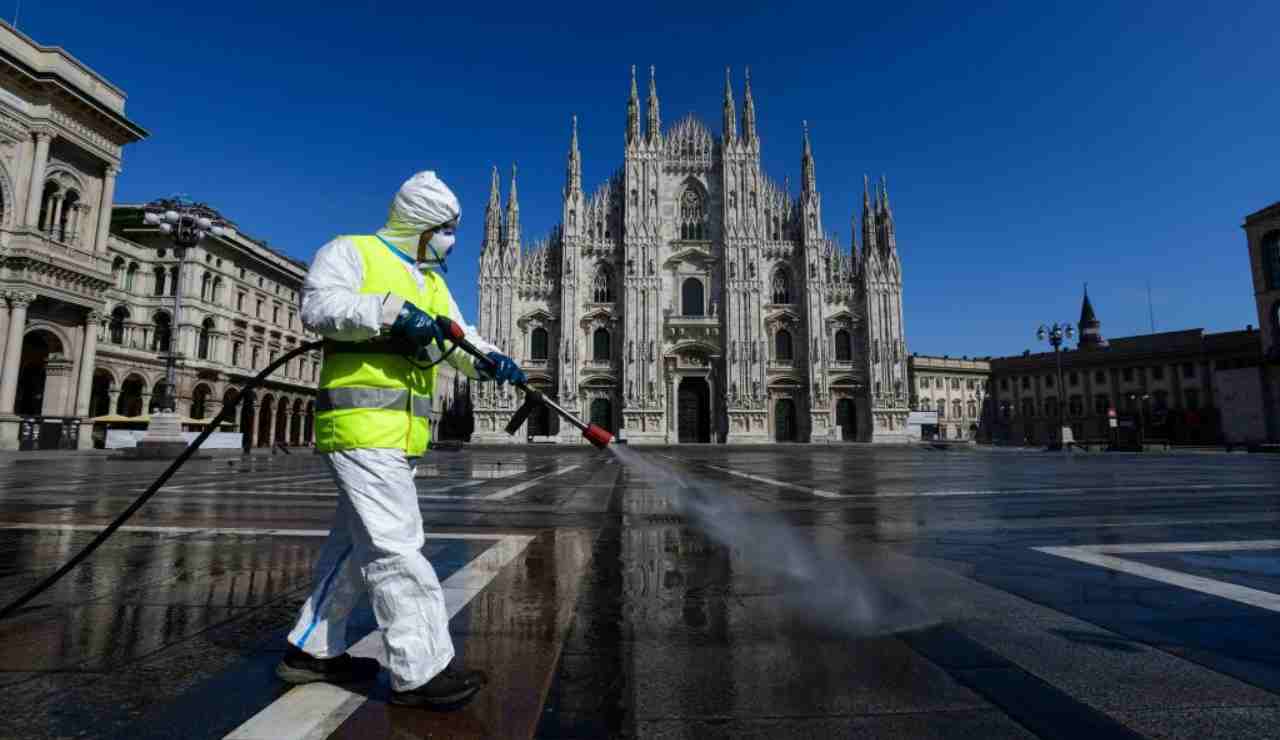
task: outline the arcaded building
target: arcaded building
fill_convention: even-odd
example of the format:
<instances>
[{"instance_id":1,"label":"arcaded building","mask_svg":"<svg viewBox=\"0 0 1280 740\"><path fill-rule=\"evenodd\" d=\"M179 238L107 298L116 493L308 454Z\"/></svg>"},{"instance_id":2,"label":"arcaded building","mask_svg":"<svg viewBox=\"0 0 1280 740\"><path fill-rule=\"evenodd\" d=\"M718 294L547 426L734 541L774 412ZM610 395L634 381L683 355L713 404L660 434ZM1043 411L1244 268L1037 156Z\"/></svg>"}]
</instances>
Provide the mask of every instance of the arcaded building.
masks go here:
<instances>
[{"instance_id":1,"label":"arcaded building","mask_svg":"<svg viewBox=\"0 0 1280 740\"><path fill-rule=\"evenodd\" d=\"M717 134L692 115L663 127L656 79L651 68L647 103L642 111L633 68L621 167L594 190L585 189L575 117L567 157L560 223L546 239L527 246L523 240L514 168L505 208L501 204L497 171L486 213L479 282L480 331L519 361L537 388L631 443L905 441L908 404L906 335L903 322L903 273L888 190L866 188L861 205L861 245L840 246L827 230L809 127L796 131L801 176L798 191L769 177L761 167L762 147L749 75L742 91L741 117L728 75L722 97L723 121ZM518 403L519 393L482 384L474 389L475 441L508 441L501 430ZM530 420L532 436L575 438L571 430L557 431L554 419L542 413ZM857 225L855 207L844 215Z\"/></svg>"},{"instance_id":2,"label":"arcaded building","mask_svg":"<svg viewBox=\"0 0 1280 740\"><path fill-rule=\"evenodd\" d=\"M125 147L144 138L148 133L125 115L125 93L59 47L42 46L5 23L0 25L0 187L0 367L0 449L18 449L21 439L51 447L90 446L90 434L81 432L81 423L89 417L99 337L108 292L112 287L112 256L108 247L114 190Z\"/></svg>"}]
</instances>

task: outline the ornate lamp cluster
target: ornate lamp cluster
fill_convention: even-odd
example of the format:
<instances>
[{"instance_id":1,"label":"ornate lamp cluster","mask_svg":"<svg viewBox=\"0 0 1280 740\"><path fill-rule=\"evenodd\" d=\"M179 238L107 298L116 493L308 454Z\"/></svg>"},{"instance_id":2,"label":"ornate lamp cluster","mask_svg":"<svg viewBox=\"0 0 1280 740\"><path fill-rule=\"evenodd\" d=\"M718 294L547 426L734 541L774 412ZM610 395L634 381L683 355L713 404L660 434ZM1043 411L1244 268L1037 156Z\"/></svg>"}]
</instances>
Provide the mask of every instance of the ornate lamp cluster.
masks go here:
<instances>
[{"instance_id":1,"label":"ornate lamp cluster","mask_svg":"<svg viewBox=\"0 0 1280 740\"><path fill-rule=\"evenodd\" d=\"M1037 339L1041 341L1047 341L1054 347L1057 369L1057 412L1059 432L1058 444L1065 450L1065 433L1061 424L1065 414L1063 376L1061 354L1060 350L1064 340L1069 340L1075 337L1075 329L1070 323L1062 322L1061 324L1055 323L1050 326L1041 325L1036 332Z\"/></svg>"},{"instance_id":2,"label":"ornate lamp cluster","mask_svg":"<svg viewBox=\"0 0 1280 740\"><path fill-rule=\"evenodd\" d=\"M161 231L170 236L175 246L183 249L193 247L210 234L217 236L227 236L232 232L216 211L203 204L195 203L180 196L169 199L158 199L143 206L145 223L158 226Z\"/></svg>"}]
</instances>

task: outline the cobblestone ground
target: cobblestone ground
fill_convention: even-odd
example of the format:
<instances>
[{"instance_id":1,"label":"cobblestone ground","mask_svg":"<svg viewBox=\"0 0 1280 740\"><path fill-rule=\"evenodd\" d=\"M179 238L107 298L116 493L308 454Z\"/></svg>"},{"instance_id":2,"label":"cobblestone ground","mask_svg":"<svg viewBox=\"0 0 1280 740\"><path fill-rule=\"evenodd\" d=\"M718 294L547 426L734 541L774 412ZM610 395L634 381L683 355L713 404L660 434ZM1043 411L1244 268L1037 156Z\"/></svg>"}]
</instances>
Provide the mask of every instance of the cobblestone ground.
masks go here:
<instances>
[{"instance_id":1,"label":"cobblestone ground","mask_svg":"<svg viewBox=\"0 0 1280 740\"><path fill-rule=\"evenodd\" d=\"M543 446L436 451L418 469L428 555L442 579L461 662L490 671L491 685L457 713L434 713L388 706L386 675L370 686L285 688L273 676L338 495L320 458L312 454L194 461L91 560L0 628L0 685L6 695L0 737L258 738L605 737L1272 738L1280 721L1280 538L1280 457L1239 455L1067 455L1038 452L832 446L638 448L617 453ZM0 601L8 602L67 559L148 484L161 465L86 456L35 459L12 454L0 460ZM374 625L366 605L352 627L363 635ZM376 631L354 650L377 657Z\"/></svg>"}]
</instances>

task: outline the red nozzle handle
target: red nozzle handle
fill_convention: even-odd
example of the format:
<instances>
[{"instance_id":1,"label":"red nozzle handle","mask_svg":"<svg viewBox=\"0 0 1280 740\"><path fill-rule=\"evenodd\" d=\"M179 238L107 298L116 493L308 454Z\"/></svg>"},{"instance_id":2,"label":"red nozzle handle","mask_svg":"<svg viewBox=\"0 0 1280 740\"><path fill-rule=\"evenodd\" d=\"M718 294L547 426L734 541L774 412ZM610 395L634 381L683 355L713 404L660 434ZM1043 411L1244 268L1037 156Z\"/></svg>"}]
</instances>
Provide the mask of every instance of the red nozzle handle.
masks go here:
<instances>
[{"instance_id":1,"label":"red nozzle handle","mask_svg":"<svg viewBox=\"0 0 1280 740\"><path fill-rule=\"evenodd\" d=\"M447 338L455 342L460 342L465 340L465 333L461 325L453 321L446 316L440 315L435 318L436 323L441 327Z\"/></svg>"},{"instance_id":2,"label":"red nozzle handle","mask_svg":"<svg viewBox=\"0 0 1280 740\"><path fill-rule=\"evenodd\" d=\"M593 445L601 449L605 449L613 439L613 435L608 431L592 422L583 432L583 437L587 439Z\"/></svg>"}]
</instances>

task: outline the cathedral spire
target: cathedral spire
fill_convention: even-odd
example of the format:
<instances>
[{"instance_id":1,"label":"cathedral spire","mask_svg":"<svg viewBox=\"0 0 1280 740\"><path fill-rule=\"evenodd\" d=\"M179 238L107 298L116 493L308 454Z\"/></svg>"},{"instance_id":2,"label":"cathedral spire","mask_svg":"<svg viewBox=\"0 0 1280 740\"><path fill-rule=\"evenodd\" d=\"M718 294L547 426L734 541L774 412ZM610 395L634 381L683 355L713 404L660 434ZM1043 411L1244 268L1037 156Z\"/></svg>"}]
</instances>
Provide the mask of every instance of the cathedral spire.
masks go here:
<instances>
[{"instance_id":1,"label":"cathedral spire","mask_svg":"<svg viewBox=\"0 0 1280 740\"><path fill-rule=\"evenodd\" d=\"M802 180L802 194L812 194L816 193L816 181L814 169L814 164L807 123L807 121L803 121L803 128Z\"/></svg>"},{"instance_id":2,"label":"cathedral spire","mask_svg":"<svg viewBox=\"0 0 1280 740\"><path fill-rule=\"evenodd\" d=\"M572 126L571 141L568 156L566 195L576 192L581 190L581 156L579 151L577 119L576 113L572 118Z\"/></svg>"},{"instance_id":3,"label":"cathedral spire","mask_svg":"<svg viewBox=\"0 0 1280 740\"><path fill-rule=\"evenodd\" d=\"M1100 332L1101 323L1097 318L1087 291L1087 283L1085 283L1080 320L1078 326L1079 337L1078 348L1085 348L1105 347L1109 344L1102 336Z\"/></svg>"},{"instance_id":4,"label":"cathedral spire","mask_svg":"<svg viewBox=\"0 0 1280 740\"><path fill-rule=\"evenodd\" d=\"M519 210L517 188L517 167L513 161L511 182L506 209L505 223L506 239L506 251L513 264L520 252L520 233Z\"/></svg>"},{"instance_id":5,"label":"cathedral spire","mask_svg":"<svg viewBox=\"0 0 1280 740\"><path fill-rule=\"evenodd\" d=\"M731 73L730 68L726 67L723 109L723 138L726 145L734 142L737 138L737 130L736 111L731 86Z\"/></svg>"},{"instance_id":6,"label":"cathedral spire","mask_svg":"<svg viewBox=\"0 0 1280 740\"><path fill-rule=\"evenodd\" d=\"M744 100L742 119L743 139L746 144L753 144L756 140L757 136L756 131L756 119L755 108L751 90L751 80L749 66L746 70Z\"/></svg>"},{"instance_id":7,"label":"cathedral spire","mask_svg":"<svg viewBox=\"0 0 1280 740\"><path fill-rule=\"evenodd\" d=\"M627 110L627 129L626 140L629 145L640 140L639 101L636 78L636 65L631 65L631 80L630 95Z\"/></svg>"},{"instance_id":8,"label":"cathedral spire","mask_svg":"<svg viewBox=\"0 0 1280 740\"><path fill-rule=\"evenodd\" d=\"M883 233L882 240L882 247L888 254L893 255L896 251L896 240L894 220L890 206L887 183L887 179L882 173L880 187L880 206L878 220Z\"/></svg>"},{"instance_id":9,"label":"cathedral spire","mask_svg":"<svg viewBox=\"0 0 1280 740\"><path fill-rule=\"evenodd\" d=\"M877 228L875 212L871 204L869 178L864 174L864 192L862 212L862 236L863 242L862 246L864 258L872 256L876 250L877 242Z\"/></svg>"},{"instance_id":10,"label":"cathedral spire","mask_svg":"<svg viewBox=\"0 0 1280 740\"><path fill-rule=\"evenodd\" d=\"M656 87L656 67L651 64L650 71L649 94L647 104L647 134L649 142L657 141L661 136L661 124L659 108L659 102Z\"/></svg>"},{"instance_id":11,"label":"cathedral spire","mask_svg":"<svg viewBox=\"0 0 1280 740\"><path fill-rule=\"evenodd\" d=\"M484 234L482 246L482 253L487 258L491 258L497 255L500 250L501 240L501 209L499 175L498 169L495 164L492 171L491 190L484 217Z\"/></svg>"}]
</instances>

